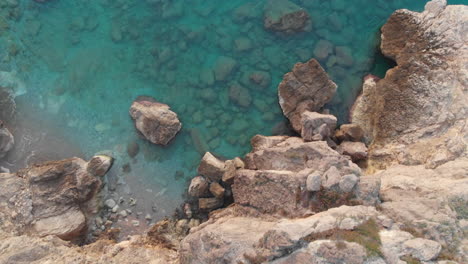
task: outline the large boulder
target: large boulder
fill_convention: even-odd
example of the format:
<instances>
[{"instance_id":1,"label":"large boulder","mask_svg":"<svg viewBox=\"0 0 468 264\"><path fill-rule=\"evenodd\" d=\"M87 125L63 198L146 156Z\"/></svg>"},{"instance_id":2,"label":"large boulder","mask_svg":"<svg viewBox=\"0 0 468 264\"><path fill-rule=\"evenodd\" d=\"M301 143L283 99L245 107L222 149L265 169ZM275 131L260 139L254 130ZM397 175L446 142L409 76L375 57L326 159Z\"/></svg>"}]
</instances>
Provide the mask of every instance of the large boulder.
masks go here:
<instances>
[{"instance_id":1,"label":"large boulder","mask_svg":"<svg viewBox=\"0 0 468 264\"><path fill-rule=\"evenodd\" d=\"M66 240L73 240L78 239L86 232L87 218L91 215L97 213L98 207L97 194L100 190L101 184L100 176L110 168L112 162L99 162L97 167L96 159L104 161L103 156L98 156L93 158L91 163L78 158L74 158L34 165L28 168L21 170L14 174L6 173L0 175L0 223L1 229L18 234L36 234L40 236L55 235Z\"/></svg>"},{"instance_id":2,"label":"large boulder","mask_svg":"<svg viewBox=\"0 0 468 264\"><path fill-rule=\"evenodd\" d=\"M446 1L438 0L427 4L424 12L420 13L403 10L396 11L382 28L381 52L387 57L395 61L397 66L388 71L384 79L366 78L363 94L356 102L351 116L353 123L359 124L364 130L366 139L372 143L370 147L373 151L369 153L371 167L381 169L395 163L410 165L423 164L433 168L458 157L467 155L468 121L468 76L466 64L468 60L468 6L460 5L446 6Z\"/></svg>"},{"instance_id":3,"label":"large boulder","mask_svg":"<svg viewBox=\"0 0 468 264\"><path fill-rule=\"evenodd\" d=\"M177 114L170 110L168 105L158 102L153 98L145 96L139 96L132 104L129 111L130 115L135 122L135 125L137 129L146 139L155 144L166 145L172 140L181 129L182 125L178 118Z\"/></svg>"},{"instance_id":4,"label":"large boulder","mask_svg":"<svg viewBox=\"0 0 468 264\"><path fill-rule=\"evenodd\" d=\"M14 144L14 137L4 124L3 121L0 120L0 159L6 156L9 151L13 148Z\"/></svg>"},{"instance_id":5,"label":"large boulder","mask_svg":"<svg viewBox=\"0 0 468 264\"><path fill-rule=\"evenodd\" d=\"M311 29L311 24L310 17L306 10L288 0L268 0L265 6L264 15L264 25L265 29L282 33L289 34L295 33L303 31L307 31Z\"/></svg>"},{"instance_id":6,"label":"large boulder","mask_svg":"<svg viewBox=\"0 0 468 264\"><path fill-rule=\"evenodd\" d=\"M329 77L317 60L312 59L305 63L296 63L292 71L284 75L283 79L278 88L279 102L284 115L289 119L294 129L299 133L301 133L301 119L302 115L305 111L318 112L326 103L330 101L336 92L337 86Z\"/></svg>"}]
</instances>

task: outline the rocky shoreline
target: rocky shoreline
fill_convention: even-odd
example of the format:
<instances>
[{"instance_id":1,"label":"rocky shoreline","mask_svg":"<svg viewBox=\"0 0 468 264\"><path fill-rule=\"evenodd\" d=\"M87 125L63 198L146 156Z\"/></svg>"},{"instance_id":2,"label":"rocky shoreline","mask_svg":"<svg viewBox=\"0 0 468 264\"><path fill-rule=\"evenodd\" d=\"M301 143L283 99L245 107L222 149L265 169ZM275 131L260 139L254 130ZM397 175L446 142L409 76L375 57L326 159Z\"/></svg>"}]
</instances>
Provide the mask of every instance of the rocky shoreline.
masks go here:
<instances>
[{"instance_id":1,"label":"rocky shoreline","mask_svg":"<svg viewBox=\"0 0 468 264\"><path fill-rule=\"evenodd\" d=\"M366 77L362 92L350 114L352 122L337 127L337 119L322 107L330 101L337 88L316 59L296 64L279 85L279 104L298 136L256 136L251 139L252 151L241 158L223 160L209 153L205 154L188 189L191 198L183 207L177 218L156 223L146 234L115 242L117 230L108 227L96 216L100 208L118 214L117 201L103 200L99 193L103 177L112 165L112 157L97 155L87 162L77 158L35 165L15 173L0 173L0 263L307 263L465 263L468 259L468 217L467 212L468 190L468 74L466 64L468 60L468 6L448 6L444 0L433 0L427 4L424 13L397 10L382 28L381 52L398 65L387 72L385 78ZM288 19L271 20L265 27L287 34L307 29L308 18L295 6L289 16L298 16L299 22L287 29L277 24ZM154 143L166 144L177 134L181 125L168 106L146 100L165 111L172 120L162 119L161 123L171 124L164 139L149 135ZM12 143L8 130L2 126L0 150L6 153ZM80 247L91 230L103 226L104 230L95 242ZM136 126L144 135L154 129L145 121ZM132 116L136 121L145 110L139 105L139 115Z\"/></svg>"}]
</instances>

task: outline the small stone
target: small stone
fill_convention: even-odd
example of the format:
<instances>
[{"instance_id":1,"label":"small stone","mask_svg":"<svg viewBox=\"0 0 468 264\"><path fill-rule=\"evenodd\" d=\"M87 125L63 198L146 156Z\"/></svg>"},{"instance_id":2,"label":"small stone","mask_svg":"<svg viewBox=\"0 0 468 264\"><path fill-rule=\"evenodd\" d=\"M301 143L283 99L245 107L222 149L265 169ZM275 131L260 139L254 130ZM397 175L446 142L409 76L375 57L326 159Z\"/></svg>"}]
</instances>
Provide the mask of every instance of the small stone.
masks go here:
<instances>
[{"instance_id":1,"label":"small stone","mask_svg":"<svg viewBox=\"0 0 468 264\"><path fill-rule=\"evenodd\" d=\"M119 207L120 206L116 205L112 208L112 212L115 213L119 210Z\"/></svg>"},{"instance_id":2,"label":"small stone","mask_svg":"<svg viewBox=\"0 0 468 264\"><path fill-rule=\"evenodd\" d=\"M338 147L338 152L344 155L350 156L351 158L354 162L366 159L368 154L368 150L365 144L361 142L352 142L346 141L341 143Z\"/></svg>"},{"instance_id":3,"label":"small stone","mask_svg":"<svg viewBox=\"0 0 468 264\"><path fill-rule=\"evenodd\" d=\"M339 170L334 166L331 166L322 176L322 186L327 189L329 189L333 187L338 184L339 184L341 177Z\"/></svg>"},{"instance_id":4,"label":"small stone","mask_svg":"<svg viewBox=\"0 0 468 264\"><path fill-rule=\"evenodd\" d=\"M325 60L332 52L333 54L333 44L330 42L326 40L320 39L322 40L319 40L315 47L314 52L314 57L319 60Z\"/></svg>"},{"instance_id":5,"label":"small stone","mask_svg":"<svg viewBox=\"0 0 468 264\"><path fill-rule=\"evenodd\" d=\"M352 174L349 174L342 177L339 183L339 186L342 191L346 193L351 192L354 187L357 183L359 179L356 175Z\"/></svg>"},{"instance_id":6,"label":"small stone","mask_svg":"<svg viewBox=\"0 0 468 264\"><path fill-rule=\"evenodd\" d=\"M214 197L216 198L200 198L199 201L199 207L201 210L210 211L216 209L217 209L223 206L223 199L221 199Z\"/></svg>"},{"instance_id":7,"label":"small stone","mask_svg":"<svg viewBox=\"0 0 468 264\"><path fill-rule=\"evenodd\" d=\"M95 218L95 223L97 226L101 226L103 223L103 221L101 217L99 216Z\"/></svg>"},{"instance_id":8,"label":"small stone","mask_svg":"<svg viewBox=\"0 0 468 264\"><path fill-rule=\"evenodd\" d=\"M137 220L132 220L132 225L136 227L139 227L140 226L140 222Z\"/></svg>"},{"instance_id":9,"label":"small stone","mask_svg":"<svg viewBox=\"0 0 468 264\"><path fill-rule=\"evenodd\" d=\"M306 186L307 190L312 192L317 191L319 191L321 188L321 174L317 171L316 171L309 175L308 176L306 182Z\"/></svg>"},{"instance_id":10,"label":"small stone","mask_svg":"<svg viewBox=\"0 0 468 264\"><path fill-rule=\"evenodd\" d=\"M356 142L361 141L364 135L364 132L360 126L356 124L344 124L342 125L341 125L340 129L336 131L335 136L339 141L352 141Z\"/></svg>"},{"instance_id":11,"label":"small stone","mask_svg":"<svg viewBox=\"0 0 468 264\"><path fill-rule=\"evenodd\" d=\"M146 214L145 218L147 221L151 221L152 220L152 216L148 213L149 214Z\"/></svg>"},{"instance_id":12,"label":"small stone","mask_svg":"<svg viewBox=\"0 0 468 264\"><path fill-rule=\"evenodd\" d=\"M216 197L218 198L222 198L223 197L225 193L225 189L218 183L216 182L212 182L209 189L212 194Z\"/></svg>"},{"instance_id":13,"label":"small stone","mask_svg":"<svg viewBox=\"0 0 468 264\"><path fill-rule=\"evenodd\" d=\"M129 201L129 205L131 206L135 206L137 204L137 200L133 198L130 198Z\"/></svg>"},{"instance_id":14,"label":"small stone","mask_svg":"<svg viewBox=\"0 0 468 264\"><path fill-rule=\"evenodd\" d=\"M105 175L111 167L113 163L113 158L105 155L97 155L92 158L88 163L87 167L87 171L91 174L97 177L101 177Z\"/></svg>"},{"instance_id":15,"label":"small stone","mask_svg":"<svg viewBox=\"0 0 468 264\"><path fill-rule=\"evenodd\" d=\"M126 210L123 210L119 212L119 215L125 218L125 216L126 218L128 214Z\"/></svg>"},{"instance_id":16,"label":"small stone","mask_svg":"<svg viewBox=\"0 0 468 264\"><path fill-rule=\"evenodd\" d=\"M105 201L106 208L107 207L110 209L114 208L116 206L116 202L112 199L109 199Z\"/></svg>"},{"instance_id":17,"label":"small stone","mask_svg":"<svg viewBox=\"0 0 468 264\"><path fill-rule=\"evenodd\" d=\"M223 81L227 79L234 69L236 67L237 63L234 59L224 56L220 56L215 63L214 73L217 81Z\"/></svg>"}]
</instances>

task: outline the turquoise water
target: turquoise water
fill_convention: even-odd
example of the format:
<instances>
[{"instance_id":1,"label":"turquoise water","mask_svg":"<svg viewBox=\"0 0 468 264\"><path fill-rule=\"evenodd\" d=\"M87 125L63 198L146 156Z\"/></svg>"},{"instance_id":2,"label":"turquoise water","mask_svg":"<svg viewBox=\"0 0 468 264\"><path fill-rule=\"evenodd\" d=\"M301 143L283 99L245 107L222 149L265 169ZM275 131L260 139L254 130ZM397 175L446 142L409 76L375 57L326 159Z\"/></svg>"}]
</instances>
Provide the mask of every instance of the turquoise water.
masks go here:
<instances>
[{"instance_id":1,"label":"turquoise water","mask_svg":"<svg viewBox=\"0 0 468 264\"><path fill-rule=\"evenodd\" d=\"M210 151L226 159L242 155L249 151L249 139L256 134L272 134L272 128L284 121L277 100L277 86L283 76L297 61L305 61L314 56L314 50L320 40L326 40L345 51L342 57L329 56L320 62L339 86L338 93L329 106L342 122L346 121L348 110L360 90L362 77L371 71L382 75L389 66L385 60L379 59L374 63L379 40L379 29L394 10L402 8L421 10L427 1L405 0L366 0L294 1L310 13L313 31L289 36L281 36L264 30L262 21L264 1L233 0L229 1L185 0L54 0L40 4L30 0L0 0L0 27L0 71L14 73L13 79L24 84L21 99L30 103L31 108L60 127L71 141L80 146L86 158L99 151L110 150L117 159L115 174L129 182L139 182L126 194L146 192L137 188L146 187L159 194L147 199L160 199L174 207L181 201L182 186L196 174L196 167L204 151ZM172 107L183 123L183 129L169 147L153 146L138 137L127 112L132 100L141 95L150 95ZM233 70L221 81L214 80L213 73L223 56L233 63ZM230 99L230 88L242 85L243 101ZM128 157L126 149L129 142L137 142L140 151L135 158ZM253 72L265 77L263 85L252 84L248 79ZM468 3L464 1L448 1L452 4Z\"/></svg>"}]
</instances>

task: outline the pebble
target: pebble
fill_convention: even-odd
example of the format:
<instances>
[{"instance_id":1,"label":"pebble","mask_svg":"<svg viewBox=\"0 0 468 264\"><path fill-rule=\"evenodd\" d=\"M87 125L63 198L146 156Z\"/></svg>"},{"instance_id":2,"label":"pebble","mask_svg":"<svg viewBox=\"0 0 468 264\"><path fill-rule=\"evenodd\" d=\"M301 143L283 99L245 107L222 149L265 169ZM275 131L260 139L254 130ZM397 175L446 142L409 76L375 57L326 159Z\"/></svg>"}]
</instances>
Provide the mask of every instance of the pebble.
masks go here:
<instances>
[{"instance_id":1,"label":"pebble","mask_svg":"<svg viewBox=\"0 0 468 264\"><path fill-rule=\"evenodd\" d=\"M152 218L150 214L146 214L145 219L149 221L153 219Z\"/></svg>"},{"instance_id":2,"label":"pebble","mask_svg":"<svg viewBox=\"0 0 468 264\"><path fill-rule=\"evenodd\" d=\"M132 223L132 225L136 227L140 226L140 222L137 220L133 220Z\"/></svg>"},{"instance_id":3,"label":"pebble","mask_svg":"<svg viewBox=\"0 0 468 264\"><path fill-rule=\"evenodd\" d=\"M137 202L137 200L133 198L130 198L129 201L129 205L131 206L135 206Z\"/></svg>"},{"instance_id":4,"label":"pebble","mask_svg":"<svg viewBox=\"0 0 468 264\"><path fill-rule=\"evenodd\" d=\"M119 216L126 217L127 217L127 211L126 210L122 210L119 214L121 215Z\"/></svg>"},{"instance_id":5,"label":"pebble","mask_svg":"<svg viewBox=\"0 0 468 264\"><path fill-rule=\"evenodd\" d=\"M105 205L110 209L112 209L116 206L116 202L112 199L109 199L105 201Z\"/></svg>"},{"instance_id":6,"label":"pebble","mask_svg":"<svg viewBox=\"0 0 468 264\"><path fill-rule=\"evenodd\" d=\"M112 212L115 213L119 210L119 207L120 206L116 205L112 208Z\"/></svg>"}]
</instances>

